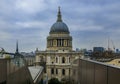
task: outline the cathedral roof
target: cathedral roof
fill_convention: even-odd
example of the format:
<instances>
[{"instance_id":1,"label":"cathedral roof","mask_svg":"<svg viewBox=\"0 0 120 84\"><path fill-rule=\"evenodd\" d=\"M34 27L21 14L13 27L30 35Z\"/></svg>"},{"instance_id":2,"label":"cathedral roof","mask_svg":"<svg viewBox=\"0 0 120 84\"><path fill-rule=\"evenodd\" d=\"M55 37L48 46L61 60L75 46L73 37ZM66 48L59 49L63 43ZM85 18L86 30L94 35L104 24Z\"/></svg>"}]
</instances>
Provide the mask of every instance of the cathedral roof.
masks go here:
<instances>
[{"instance_id":1,"label":"cathedral roof","mask_svg":"<svg viewBox=\"0 0 120 84\"><path fill-rule=\"evenodd\" d=\"M59 8L57 18L57 20L52 26L50 30L50 34L53 33L68 33L69 35L69 30L67 26L62 20L61 12L60 11L60 6Z\"/></svg>"}]
</instances>

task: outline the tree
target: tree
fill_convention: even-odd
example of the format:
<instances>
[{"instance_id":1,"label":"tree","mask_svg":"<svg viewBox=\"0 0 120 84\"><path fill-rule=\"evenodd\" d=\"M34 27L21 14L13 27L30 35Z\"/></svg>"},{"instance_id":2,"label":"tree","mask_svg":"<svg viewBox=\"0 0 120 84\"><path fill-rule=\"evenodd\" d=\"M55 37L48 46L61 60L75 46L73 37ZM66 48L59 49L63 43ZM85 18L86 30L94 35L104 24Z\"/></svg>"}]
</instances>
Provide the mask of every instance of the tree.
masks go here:
<instances>
[{"instance_id":1,"label":"tree","mask_svg":"<svg viewBox=\"0 0 120 84\"><path fill-rule=\"evenodd\" d=\"M48 84L61 84L61 83L57 78L53 78L49 80Z\"/></svg>"},{"instance_id":2,"label":"tree","mask_svg":"<svg viewBox=\"0 0 120 84\"><path fill-rule=\"evenodd\" d=\"M65 77L61 79L61 83L64 84L74 84L74 80L70 77ZM75 82L75 84L76 84L76 83Z\"/></svg>"}]
</instances>

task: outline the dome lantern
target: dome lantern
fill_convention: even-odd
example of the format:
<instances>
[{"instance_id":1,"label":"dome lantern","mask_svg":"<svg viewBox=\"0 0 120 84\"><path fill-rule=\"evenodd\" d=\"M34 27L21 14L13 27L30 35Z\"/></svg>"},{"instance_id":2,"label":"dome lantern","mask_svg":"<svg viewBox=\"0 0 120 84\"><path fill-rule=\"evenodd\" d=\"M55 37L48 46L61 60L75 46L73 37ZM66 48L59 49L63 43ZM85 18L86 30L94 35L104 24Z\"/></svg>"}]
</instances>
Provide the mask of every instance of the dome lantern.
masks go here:
<instances>
[{"instance_id":1,"label":"dome lantern","mask_svg":"<svg viewBox=\"0 0 120 84\"><path fill-rule=\"evenodd\" d=\"M57 22L62 22L62 18L61 14L60 7L58 7L58 16L57 14L58 18L57 16Z\"/></svg>"},{"instance_id":2,"label":"dome lantern","mask_svg":"<svg viewBox=\"0 0 120 84\"><path fill-rule=\"evenodd\" d=\"M60 9L60 7L58 7L58 11L57 20L52 26L49 33L52 34L60 33L64 33L69 34L69 30L66 24L62 21L62 17Z\"/></svg>"}]
</instances>

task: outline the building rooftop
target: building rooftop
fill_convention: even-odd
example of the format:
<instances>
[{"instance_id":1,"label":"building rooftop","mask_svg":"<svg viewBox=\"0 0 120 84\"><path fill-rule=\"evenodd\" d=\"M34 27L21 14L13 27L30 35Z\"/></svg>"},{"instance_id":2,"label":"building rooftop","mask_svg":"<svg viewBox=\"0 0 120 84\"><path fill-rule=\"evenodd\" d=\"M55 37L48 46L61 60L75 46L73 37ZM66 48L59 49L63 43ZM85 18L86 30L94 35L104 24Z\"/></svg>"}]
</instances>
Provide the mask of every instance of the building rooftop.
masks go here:
<instances>
[{"instance_id":1,"label":"building rooftop","mask_svg":"<svg viewBox=\"0 0 120 84\"><path fill-rule=\"evenodd\" d=\"M29 69L31 75L34 82L35 83L40 75L41 75L43 71L43 67L41 66L32 66L27 68Z\"/></svg>"}]
</instances>

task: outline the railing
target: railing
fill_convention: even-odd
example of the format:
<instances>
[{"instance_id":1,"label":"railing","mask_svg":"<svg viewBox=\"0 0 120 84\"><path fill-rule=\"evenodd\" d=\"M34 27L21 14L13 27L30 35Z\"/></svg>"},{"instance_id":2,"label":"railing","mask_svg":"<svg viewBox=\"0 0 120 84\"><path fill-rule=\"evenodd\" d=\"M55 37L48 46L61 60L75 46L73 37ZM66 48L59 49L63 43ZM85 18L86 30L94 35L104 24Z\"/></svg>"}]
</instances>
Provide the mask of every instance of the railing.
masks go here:
<instances>
[{"instance_id":1,"label":"railing","mask_svg":"<svg viewBox=\"0 0 120 84\"><path fill-rule=\"evenodd\" d=\"M82 59L80 59L79 62L79 66L78 71L79 69L78 74L79 74L78 77L78 83L81 84L120 84L120 68L115 66L105 64L105 63L98 62L90 60Z\"/></svg>"}]
</instances>

